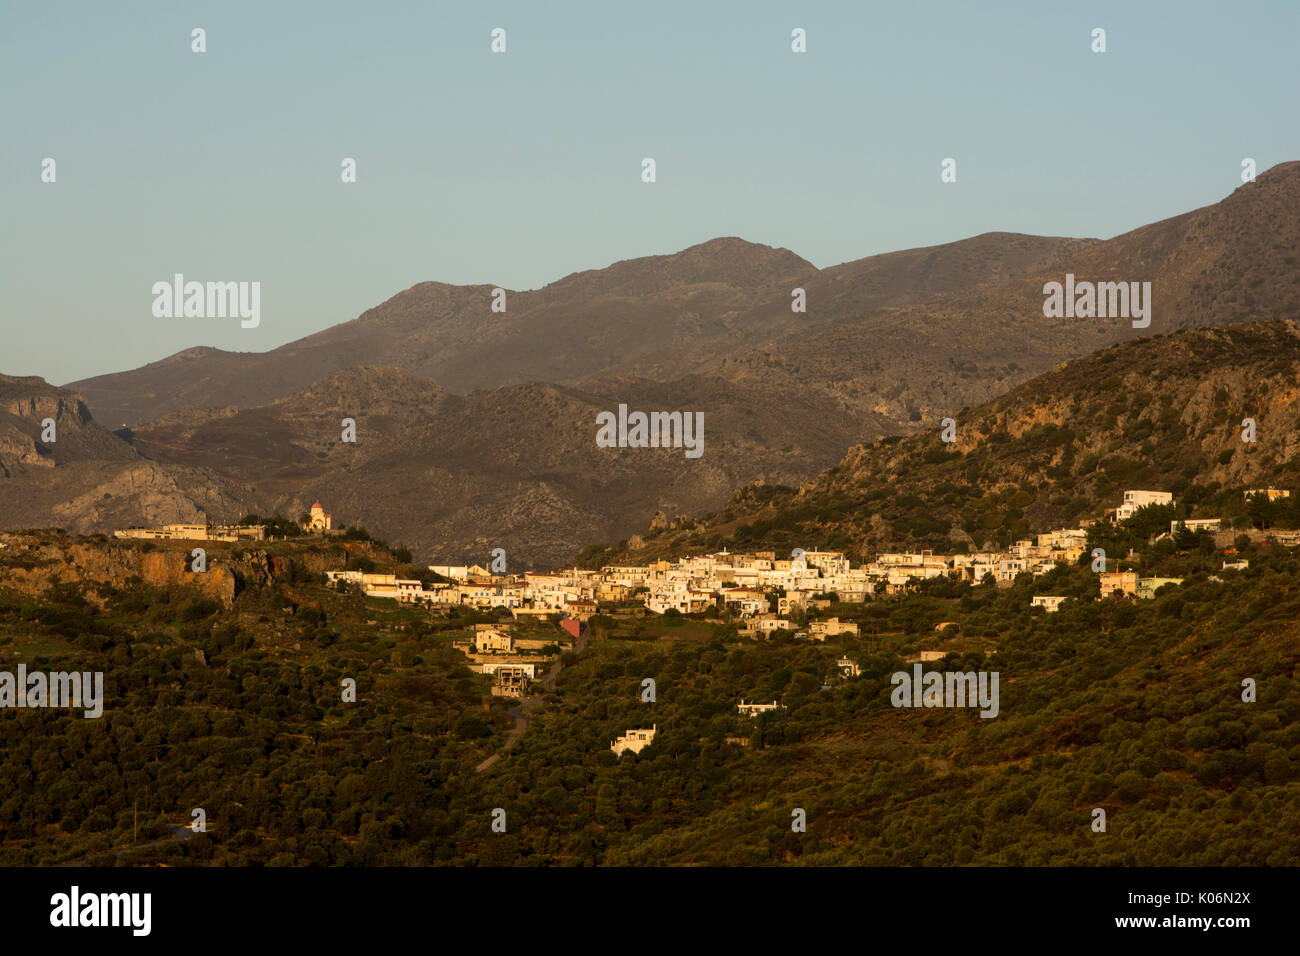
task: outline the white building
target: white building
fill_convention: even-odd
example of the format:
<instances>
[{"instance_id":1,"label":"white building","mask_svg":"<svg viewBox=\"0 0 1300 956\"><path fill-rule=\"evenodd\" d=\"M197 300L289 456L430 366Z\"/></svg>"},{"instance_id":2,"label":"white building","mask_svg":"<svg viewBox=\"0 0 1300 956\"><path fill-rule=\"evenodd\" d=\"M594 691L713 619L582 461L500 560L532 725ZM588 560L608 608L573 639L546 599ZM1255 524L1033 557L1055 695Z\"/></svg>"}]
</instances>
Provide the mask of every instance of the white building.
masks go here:
<instances>
[{"instance_id":1,"label":"white building","mask_svg":"<svg viewBox=\"0 0 1300 956\"><path fill-rule=\"evenodd\" d=\"M651 744L657 731L657 724L648 729L630 729L623 735L612 742L611 749L616 756L621 756L625 752L630 751L637 754Z\"/></svg>"},{"instance_id":2,"label":"white building","mask_svg":"<svg viewBox=\"0 0 1300 956\"><path fill-rule=\"evenodd\" d=\"M858 624L854 622L841 622L837 616L821 621L813 621L808 624L810 635L813 639L822 640L829 637L845 634L857 635L859 631Z\"/></svg>"},{"instance_id":3,"label":"white building","mask_svg":"<svg viewBox=\"0 0 1300 956\"><path fill-rule=\"evenodd\" d=\"M999 561L995 577L999 583L1012 583L1018 575L1030 570L1029 563L1025 558L1007 558Z\"/></svg>"},{"instance_id":4,"label":"white building","mask_svg":"<svg viewBox=\"0 0 1300 956\"><path fill-rule=\"evenodd\" d=\"M496 653L500 652L509 653L514 649L514 637L489 627L477 630L474 636L474 646L477 653Z\"/></svg>"},{"instance_id":5,"label":"white building","mask_svg":"<svg viewBox=\"0 0 1300 956\"><path fill-rule=\"evenodd\" d=\"M202 540L228 542L237 542L243 540L265 540L265 529L262 525L246 526L213 526L205 524L166 524L161 528L133 528L114 530L114 537L122 539L166 540Z\"/></svg>"},{"instance_id":6,"label":"white building","mask_svg":"<svg viewBox=\"0 0 1300 956\"><path fill-rule=\"evenodd\" d=\"M468 576L468 567L464 566L453 566L429 565L429 569L439 576L457 581L464 582Z\"/></svg>"},{"instance_id":7,"label":"white building","mask_svg":"<svg viewBox=\"0 0 1300 956\"><path fill-rule=\"evenodd\" d=\"M515 670L530 679L535 679L536 675L535 671L537 664L530 662L526 663L514 661L494 662L489 661L482 664L482 673L489 675L493 674L500 670Z\"/></svg>"},{"instance_id":8,"label":"white building","mask_svg":"<svg viewBox=\"0 0 1300 956\"><path fill-rule=\"evenodd\" d=\"M721 592L725 606L735 610L743 616L750 616L770 612L770 602L763 591L757 588L741 587L734 588L722 588Z\"/></svg>"},{"instance_id":9,"label":"white building","mask_svg":"<svg viewBox=\"0 0 1300 956\"><path fill-rule=\"evenodd\" d=\"M415 603L419 601L424 593L422 581L412 579L395 579L396 597L399 603Z\"/></svg>"},{"instance_id":10,"label":"white building","mask_svg":"<svg viewBox=\"0 0 1300 956\"><path fill-rule=\"evenodd\" d=\"M1116 511L1116 521L1124 521L1131 517L1140 509L1147 506L1172 504L1173 500L1172 493L1156 491L1140 490L1128 490L1123 492L1123 502Z\"/></svg>"},{"instance_id":11,"label":"white building","mask_svg":"<svg viewBox=\"0 0 1300 956\"><path fill-rule=\"evenodd\" d=\"M756 635L761 635L766 638L776 631L783 630L796 630L793 622L780 618L773 614L769 613L760 615L750 619L739 629L739 633L749 636Z\"/></svg>"},{"instance_id":12,"label":"white building","mask_svg":"<svg viewBox=\"0 0 1300 956\"><path fill-rule=\"evenodd\" d=\"M1177 529L1180 524L1185 525L1188 530L1195 533L1201 531L1212 532L1220 530L1221 522L1221 518L1208 518L1206 519L1192 519L1176 520L1171 522L1170 531L1171 534L1176 533Z\"/></svg>"},{"instance_id":13,"label":"white building","mask_svg":"<svg viewBox=\"0 0 1300 956\"><path fill-rule=\"evenodd\" d=\"M1078 529L1059 529L1037 535L1038 547L1049 550L1064 550L1074 548L1082 549L1086 544L1086 529Z\"/></svg>"},{"instance_id":14,"label":"white building","mask_svg":"<svg viewBox=\"0 0 1300 956\"><path fill-rule=\"evenodd\" d=\"M827 577L848 571L850 562L842 553L838 552L806 551L803 556L804 567L819 569Z\"/></svg>"},{"instance_id":15,"label":"white building","mask_svg":"<svg viewBox=\"0 0 1300 956\"><path fill-rule=\"evenodd\" d=\"M324 531L328 531L332 529L332 516L324 511L322 504L317 500L311 507L307 524L307 530L313 532Z\"/></svg>"},{"instance_id":16,"label":"white building","mask_svg":"<svg viewBox=\"0 0 1300 956\"><path fill-rule=\"evenodd\" d=\"M757 703L747 703L742 699L738 706L738 713L745 716L755 717L759 714L777 709L784 709L783 705L779 705L774 701L769 704Z\"/></svg>"},{"instance_id":17,"label":"white building","mask_svg":"<svg viewBox=\"0 0 1300 956\"><path fill-rule=\"evenodd\" d=\"M1031 607L1044 607L1048 613L1053 613L1058 611L1060 606L1067 598L1063 596L1041 595L1032 597L1031 602Z\"/></svg>"},{"instance_id":18,"label":"white building","mask_svg":"<svg viewBox=\"0 0 1300 956\"><path fill-rule=\"evenodd\" d=\"M607 581L627 587L632 588L645 586L649 572L648 568L640 566L608 566L601 569Z\"/></svg>"}]
</instances>

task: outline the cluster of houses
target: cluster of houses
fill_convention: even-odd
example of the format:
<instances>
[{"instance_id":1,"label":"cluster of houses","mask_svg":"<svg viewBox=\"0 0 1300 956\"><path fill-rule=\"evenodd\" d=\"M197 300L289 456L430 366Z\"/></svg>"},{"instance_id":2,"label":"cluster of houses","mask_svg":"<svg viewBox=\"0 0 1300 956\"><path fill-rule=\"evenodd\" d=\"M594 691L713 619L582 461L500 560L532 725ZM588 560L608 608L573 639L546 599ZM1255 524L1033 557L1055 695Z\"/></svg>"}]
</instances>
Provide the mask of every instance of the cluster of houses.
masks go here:
<instances>
[{"instance_id":1,"label":"cluster of houses","mask_svg":"<svg viewBox=\"0 0 1300 956\"><path fill-rule=\"evenodd\" d=\"M842 552L798 550L788 558L778 558L774 552L717 553L632 565L513 575L496 574L481 566L429 565L439 581L431 583L390 574L345 570L326 571L329 581L356 583L366 595L432 607L506 608L514 618L554 616L573 639L602 603L624 604L640 600L649 612L691 614L712 609L740 620L740 633L763 637L784 629L811 641L858 633L858 624L834 617L812 620L800 631L790 615L831 606L831 594L842 603L862 602L875 595L900 593L918 581L944 576L974 584L990 581L1008 587L1020 574L1044 575L1059 564L1077 565L1087 549L1087 527L1054 530L1017 541L1005 551L944 555L929 551L885 553L856 569ZM522 640L510 632L511 624L478 624L470 638L458 645L471 659L473 668L494 677L493 695L524 697L545 657L542 639ZM1150 598L1164 585L1183 583L1179 578L1141 577L1134 571L1103 572L1098 575L1099 595ZM1173 504L1172 493L1130 489L1105 518L1123 522L1145 507ZM610 743L615 756L645 750L656 736L657 725L631 729ZM1181 526L1193 531L1219 532L1220 518L1173 521L1169 534L1177 534ZM780 703L739 701L737 714L752 717L783 708ZM845 679L860 675L860 666L845 655L836 661L836 672ZM1037 595L1030 602L1054 613L1067 598L1063 596ZM1249 489L1244 497L1262 494L1273 500L1290 496L1289 490ZM924 651L916 660L936 660L943 651ZM1224 569L1244 569L1246 561L1225 562Z\"/></svg>"},{"instance_id":2,"label":"cluster of houses","mask_svg":"<svg viewBox=\"0 0 1300 956\"><path fill-rule=\"evenodd\" d=\"M513 624L480 624L475 625L468 640L452 644L470 659L470 669L493 677L492 695L519 698L526 696L539 668L546 664L548 646L557 645L556 639L545 637L523 638L512 633ZM564 630L569 636L576 637L580 632L580 622L569 620Z\"/></svg>"},{"instance_id":3,"label":"cluster of houses","mask_svg":"<svg viewBox=\"0 0 1300 956\"><path fill-rule=\"evenodd\" d=\"M456 567L433 565L429 569L446 580L428 583L391 574L344 570L326 571L329 582L347 582L359 585L367 596L392 599L404 604L420 604L432 607L466 607L487 610L498 607L506 608L517 618L529 617L564 616L585 620L595 613L600 600L619 600L626 595L613 595L596 585L597 573L580 569L546 574L530 572L520 575L497 575L478 566Z\"/></svg>"},{"instance_id":4,"label":"cluster of houses","mask_svg":"<svg viewBox=\"0 0 1300 956\"><path fill-rule=\"evenodd\" d=\"M857 568L839 551L797 551L787 558L771 552L717 553L591 570L576 568L548 573L495 574L481 566L430 565L440 581L429 584L388 574L344 570L326 572L331 581L356 582L368 596L436 607L506 608L515 618L550 615L585 622L603 604L623 604L639 600L652 613L696 614L713 609L740 622L741 633L762 638L782 629L812 641L857 633L857 624L833 618L812 621L800 630L791 615L829 607L831 595L843 603L862 602L876 595L901 593L920 580L946 576L974 584L990 580L1005 588L1024 572L1040 576L1061 564L1076 565L1087 548L1087 527L1053 530L1020 540L1002 551L944 555L928 551L883 553ZM1101 575L1099 593L1147 597L1172 579L1138 578L1130 571ZM1144 507L1173 504L1173 495L1162 491L1126 490L1121 504L1105 517L1123 521ZM1180 524L1194 531L1218 531L1221 519L1207 518L1173 522L1169 534L1176 533ZM1054 612L1065 598L1040 595L1033 603ZM1290 496L1289 490L1249 489L1245 497L1261 493L1271 499Z\"/></svg>"},{"instance_id":5,"label":"cluster of houses","mask_svg":"<svg viewBox=\"0 0 1300 956\"><path fill-rule=\"evenodd\" d=\"M841 551L798 550L786 559L772 552L732 553L725 551L639 565L607 566L597 570L575 568L548 573L496 574L481 566L429 565L439 580L431 583L390 574L347 570L326 571L329 581L356 583L366 595L432 607L506 608L514 618L551 617L574 639L601 605L641 602L649 612L691 614L713 610L737 621L743 635L765 637L781 630L811 641L858 633L858 624L832 617L798 623L809 611L830 608L832 596L843 603L862 602L876 595L900 593L920 581L942 576L975 584L989 581L1006 588L1025 572L1039 577L1059 565L1077 565L1087 549L1087 522L1083 527L1053 530L1017 541L1004 551L943 555L928 551L883 553L856 569ZM1142 577L1133 571L1105 571L1098 575L1099 596L1153 597L1162 586L1183 583L1180 578ZM494 692L518 697L526 693L539 661L515 658L476 662L480 670L497 676ZM522 643L505 630L509 625L479 625L465 649L471 656L519 655ZM1104 518L1123 522L1145 507L1173 504L1171 492L1127 489L1118 508L1108 510ZM1220 531L1220 518L1172 521L1169 536L1183 527L1193 531ZM653 729L629 732L649 736L614 742L614 749L638 749L653 738ZM1037 595L1030 603L1056 612L1067 598L1057 595ZM1291 496L1287 490L1269 488L1245 490L1245 498L1264 494L1270 501ZM857 665L845 657L836 666L845 677L857 674ZM778 705L741 703L741 712L754 714ZM1226 570L1245 568L1246 561L1224 561ZM320 524L328 531L330 517L320 512Z\"/></svg>"},{"instance_id":6,"label":"cluster of houses","mask_svg":"<svg viewBox=\"0 0 1300 956\"><path fill-rule=\"evenodd\" d=\"M1098 587L1100 597L1131 597L1139 599L1152 599L1164 585L1182 585L1183 578L1150 576L1144 577L1133 571L1099 572ZM1121 522L1131 517L1144 507L1173 504L1173 494L1165 492L1134 490L1124 492L1122 505L1112 511L1107 511L1107 516ZM1201 518L1172 520L1169 532L1157 536L1156 540L1176 535L1181 528L1194 532L1216 533L1222 531L1222 518ZM1244 490L1243 497L1248 501L1255 496L1264 496L1269 502L1290 497L1290 490L1270 488ZM1032 598L1031 605L1043 607L1049 613L1058 611L1066 597L1053 595L1040 595ZM1248 568L1250 562L1243 560L1224 561L1221 569L1238 571ZM1300 544L1300 535L1282 535L1284 543ZM1228 549L1227 554L1235 553L1235 549Z\"/></svg>"},{"instance_id":7,"label":"cluster of houses","mask_svg":"<svg viewBox=\"0 0 1300 956\"><path fill-rule=\"evenodd\" d=\"M990 579L1004 588L1025 572L1043 575L1059 564L1076 564L1086 549L1086 528L1055 530L1017 541L1005 551L944 555L928 551L883 553L856 569L841 552L808 551L784 560L770 551L747 554L720 553L653 563L645 567L606 567L599 573L635 590L645 588L645 607L654 612L698 613L712 606L733 611L747 623L741 629L758 635L795 626L784 618L793 612L829 606L828 594L845 603L861 602L875 595L900 593L919 581L945 576L974 584ZM810 622L805 636L818 641L839 634L857 634L856 624L832 619Z\"/></svg>"},{"instance_id":8,"label":"cluster of houses","mask_svg":"<svg viewBox=\"0 0 1300 956\"><path fill-rule=\"evenodd\" d=\"M863 600L876 592L895 593L915 581L947 574L977 584L989 574L998 585L1010 584L1020 573L1044 574L1059 563L1076 564L1086 549L1087 528L1056 530L1017 542L1004 553L943 556L929 552L884 554L857 570L838 552L807 552L800 560L777 560L772 553L732 555L725 552L639 567L605 567L600 574L635 591L646 589L645 607L662 614L671 608L685 614L704 610L711 606L733 608L748 621L745 629L757 635L795 626L781 616L797 608L830 606L821 596L833 591L841 601ZM1182 584L1182 578L1141 577L1134 570L1099 573L1098 586L1101 597L1152 598L1163 586ZM1164 491L1125 490L1122 505L1107 512L1107 519L1124 521L1146 506L1173 504L1173 495ZM610 745L615 754L638 753L652 743L656 729L632 728ZM802 636L822 640L831 635L857 633L857 624L831 619L810 622ZM1180 525L1194 532L1219 532L1221 518L1172 521L1169 536L1177 533ZM777 702L746 702L743 698L737 706L738 715L753 717L785 707ZM1055 613L1067 597L1041 595L1032 597L1030 605ZM844 679L859 676L861 667L845 655L836 661L836 670ZM1291 496L1289 491L1269 488L1246 490L1245 498L1262 493L1271 501ZM945 652L930 649L907 660L925 662L940 659ZM1224 570L1240 570L1249 566L1246 560L1224 561ZM783 589L774 614L768 592ZM728 738L729 742L746 745L747 738ZM943 622L935 629L941 631L952 622Z\"/></svg>"},{"instance_id":9,"label":"cluster of houses","mask_svg":"<svg viewBox=\"0 0 1300 956\"><path fill-rule=\"evenodd\" d=\"M1114 517L1117 522L1121 522L1130 518L1140 509L1149 506L1159 506L1173 504L1173 493L1155 491L1137 490L1124 491L1121 505L1114 510Z\"/></svg>"}]
</instances>

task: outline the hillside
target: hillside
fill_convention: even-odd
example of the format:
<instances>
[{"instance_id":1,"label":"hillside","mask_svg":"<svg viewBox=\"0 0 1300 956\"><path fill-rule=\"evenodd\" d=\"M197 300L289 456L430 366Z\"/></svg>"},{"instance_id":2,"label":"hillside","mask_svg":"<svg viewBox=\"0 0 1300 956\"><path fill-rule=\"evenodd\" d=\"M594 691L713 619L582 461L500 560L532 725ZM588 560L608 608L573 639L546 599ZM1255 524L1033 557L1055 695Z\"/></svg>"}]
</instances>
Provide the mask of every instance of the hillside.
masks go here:
<instances>
[{"instance_id":1,"label":"hillside","mask_svg":"<svg viewBox=\"0 0 1300 956\"><path fill-rule=\"evenodd\" d=\"M861 635L813 645L780 637L754 643L717 618L636 618L627 607L593 618L587 645L564 652L553 688L529 698L530 717L515 748L505 753L513 701L488 696L487 682L452 644L491 616L458 609L446 615L327 587L320 571L343 567L398 570L391 551L364 543L283 542L211 549L212 566L237 586L229 600L208 594L200 575L170 573L185 561L187 544L126 543L31 533L0 536L0 658L8 669L101 671L106 678L100 719L63 709L19 709L0 720L0 776L12 783L0 804L0 864L333 865L1294 865L1300 857L1300 720L1297 552L1256 543L1243 547L1249 570L1212 576L1223 556L1194 549L1160 559L1189 579L1151 601L1095 600L1096 578L1085 568L1064 568L1008 588L956 586L941 580L898 598L825 609L860 626ZM998 671L1001 690L997 717L960 710L901 710L891 705L891 677L922 649L938 649L937 669ZM615 758L608 742L632 726L659 728L646 750ZM738 700L778 700L783 708L752 719L735 713ZM1076 596L1053 615L1028 606L1034 592ZM186 830L196 806L206 813L207 832ZM559 641L556 625L537 624L528 634ZM1257 703L1240 699L1245 677L1257 684ZM640 700L647 676L658 684L653 705ZM842 656L861 666L855 678L837 672ZM808 817L805 834L790 829L795 808ZM496 809L506 811L506 833L490 830ZM1098 808L1108 814L1105 833L1091 828ZM342 698L346 678L356 680L356 701ZM939 636L936 620L958 625Z\"/></svg>"},{"instance_id":2,"label":"hillside","mask_svg":"<svg viewBox=\"0 0 1300 956\"><path fill-rule=\"evenodd\" d=\"M1245 517L1244 487L1294 487L1300 472L1300 443L1294 425L1300 410L1300 327L1288 320L1185 331L1114 346L1046 373L992 401L955 413L957 442L943 443L940 422L929 421L923 431L856 447L834 468L797 489L756 485L739 490L724 509L678 530L641 537L610 551L591 549L588 560L618 562L727 546L787 549L804 542L846 549L855 554L901 549L1005 546L1029 533L1074 525L1116 506L1125 487L1173 491L1186 516ZM1243 443L1241 422L1248 417L1256 421L1257 441Z\"/></svg>"},{"instance_id":3,"label":"hillside","mask_svg":"<svg viewBox=\"0 0 1300 956\"><path fill-rule=\"evenodd\" d=\"M969 549L1100 516L1130 486L1173 490L1178 503L1123 523L1090 525L1088 547L1103 545L1116 568L1176 579L1146 600L1099 598L1097 575L1084 562L994 585L935 578L893 595L803 611L800 623L833 617L858 629L825 642L743 638L728 615L644 615L636 602L601 605L583 642L569 645L553 623L521 625L547 647L553 676L514 713L456 647L474 625L510 615L403 605L326 584L322 572L344 568L421 575L384 544L346 538L212 546L207 577L184 572L189 543L124 542L33 532L0 535L0 659L9 667L103 670L107 688L102 726L63 710L18 710L0 724L0 775L17 783L0 806L0 861L192 865L469 865L1292 866L1300 857L1299 549L1279 544L1267 526L1300 527L1300 494L1267 506L1243 500L1243 487L1295 487L1300 450L1294 427L1300 391L1300 325L1273 321L1183 331L1120 344L1057 368L958 416L955 449L940 441L937 424L856 449L802 489L751 484L723 512L586 558L621 563L709 548L845 547L856 556L887 547ZM456 440L436 423L463 420L466 398L395 370L355 369L262 410L178 415L166 429L218 430L198 443L224 456L288 463L289 474L259 473L258 483L298 479L318 456L352 455L338 470L388 469L399 441ZM894 677L928 651L929 669L999 674L998 714L893 706ZM301 438L361 400L377 413L361 420L355 449ZM1154 538L1177 515L1225 518L1230 548L1204 534ZM539 406L539 423L585 393L553 386L509 407ZM630 728L658 728L646 750L616 758L609 743ZM245 426L219 431L245 414L259 414L264 447L240 448ZM778 709L752 718L736 713L738 701L777 701ZM208 813L208 833L183 831L194 806ZM342 679L356 675L358 701L341 700ZM1043 594L1064 599L1055 613L1031 605ZM1258 441L1241 442L1241 420L1254 418ZM507 833L490 830L495 810L506 811ZM806 833L791 829L793 811L805 812ZM654 703L641 699L646 677L656 682ZM488 454L480 433L458 439Z\"/></svg>"},{"instance_id":4,"label":"hillside","mask_svg":"<svg viewBox=\"0 0 1300 956\"><path fill-rule=\"evenodd\" d=\"M58 466L86 460L124 462L138 460L139 456L126 443L97 424L83 398L78 394L51 386L39 377L15 377L0 375L0 477L5 478L51 470ZM51 419L54 427L50 442L43 440L47 423Z\"/></svg>"},{"instance_id":5,"label":"hillside","mask_svg":"<svg viewBox=\"0 0 1300 956\"><path fill-rule=\"evenodd\" d=\"M774 482L800 479L804 461L830 466L852 437L848 428L820 428L830 411L789 394L784 418L766 429L758 428L748 410L772 399L774 393L705 379L665 383L629 382L615 390L532 384L454 395L427 380L396 369L353 368L278 403L202 420L152 424L136 431L133 445L149 458L226 476L248 488L245 510L300 515L316 497L327 502L339 520L363 525L415 547L426 560L485 561L492 548L504 547L514 567L545 568L565 560L582 542L627 534L643 526L657 510L672 514L704 511L756 474ZM636 408L706 408L703 456L693 460L681 449L602 449L594 443L596 414L621 402ZM357 443L342 443L340 423L347 416L357 421Z\"/></svg>"},{"instance_id":6,"label":"hillside","mask_svg":"<svg viewBox=\"0 0 1300 956\"><path fill-rule=\"evenodd\" d=\"M139 523L145 517L158 523L200 520L203 514L237 507L239 489L212 471L156 462L140 454L128 441L98 425L80 394L50 385L40 378L0 376L0 528L61 526L78 531L103 531ZM53 441L46 442L44 421L54 421Z\"/></svg>"},{"instance_id":7,"label":"hillside","mask_svg":"<svg viewBox=\"0 0 1300 956\"><path fill-rule=\"evenodd\" d=\"M22 448L0 458L0 528L59 526L75 533L110 532L118 528L183 521L233 522L246 513L301 515L316 498L326 502L340 524L360 524L414 547L426 561L483 561L494 547L505 548L515 566L548 568L569 558L584 542L621 537L640 529L655 514L697 513L716 506L736 487L756 478L776 482L795 482L834 463L864 428L879 435L888 425L879 417L850 422L836 419L833 406L787 386L763 387L692 377L665 383L639 380L571 387L534 383L456 395L427 379L397 368L353 367L267 406L181 409L144 426L112 435L93 423L76 394L33 379L26 408L47 401L82 410L81 431L97 437L97 457L49 454L29 436L39 434L39 417L21 419ZM688 459L683 448L611 449L595 445L596 415L624 403L636 408L705 411L704 455ZM357 442L343 443L341 422L347 417L357 422ZM757 411L779 401L786 413L770 423ZM57 447L73 448L72 431Z\"/></svg>"}]
</instances>

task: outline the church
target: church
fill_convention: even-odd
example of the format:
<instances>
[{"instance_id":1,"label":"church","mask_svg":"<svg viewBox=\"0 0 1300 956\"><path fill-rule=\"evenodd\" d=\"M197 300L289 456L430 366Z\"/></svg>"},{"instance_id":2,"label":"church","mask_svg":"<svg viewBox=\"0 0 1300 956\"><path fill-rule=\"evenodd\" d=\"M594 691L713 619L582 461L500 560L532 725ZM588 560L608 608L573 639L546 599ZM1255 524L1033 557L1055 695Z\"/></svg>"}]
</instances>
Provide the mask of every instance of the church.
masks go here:
<instances>
[{"instance_id":1,"label":"church","mask_svg":"<svg viewBox=\"0 0 1300 956\"><path fill-rule=\"evenodd\" d=\"M327 532L332 530L332 516L325 512L321 503L317 500L311 507L306 528L310 532Z\"/></svg>"}]
</instances>

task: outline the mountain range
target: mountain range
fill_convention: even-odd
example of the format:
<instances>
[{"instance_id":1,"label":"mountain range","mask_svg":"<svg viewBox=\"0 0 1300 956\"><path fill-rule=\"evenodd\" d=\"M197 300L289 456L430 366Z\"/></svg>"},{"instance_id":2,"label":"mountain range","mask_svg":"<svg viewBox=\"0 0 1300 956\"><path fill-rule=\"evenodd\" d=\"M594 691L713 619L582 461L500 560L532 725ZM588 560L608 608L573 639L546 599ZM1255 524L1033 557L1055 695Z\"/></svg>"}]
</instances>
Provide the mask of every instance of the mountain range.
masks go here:
<instances>
[{"instance_id":1,"label":"mountain range","mask_svg":"<svg viewBox=\"0 0 1300 956\"><path fill-rule=\"evenodd\" d=\"M1247 321L1294 317L1300 301L1300 162L1276 166L1220 202L1104 241L997 233L817 269L792 252L729 238L568 276L536 291L505 291L506 311L492 312L493 287L419 283L355 319L262 354L193 348L141 368L55 387L30 377L0 377L0 524L6 527L59 525L80 533L139 523L232 518L247 511L296 515L319 497L340 520L407 543L424 559L483 561L495 546L528 567L560 563L591 541L609 541L718 508L733 490L755 483L797 485L834 466L852 446L938 424L1061 364L1133 338ZM679 449L597 448L595 414L621 404L632 409L705 412L705 454L689 461ZM1135 330L1127 319L1045 318L1042 286L1069 273L1082 280L1152 282L1151 327ZM58 443L41 442L39 422L49 416L58 423ZM356 420L357 442L341 441L344 418ZM808 311L791 311L794 290L802 290Z\"/></svg>"}]
</instances>

